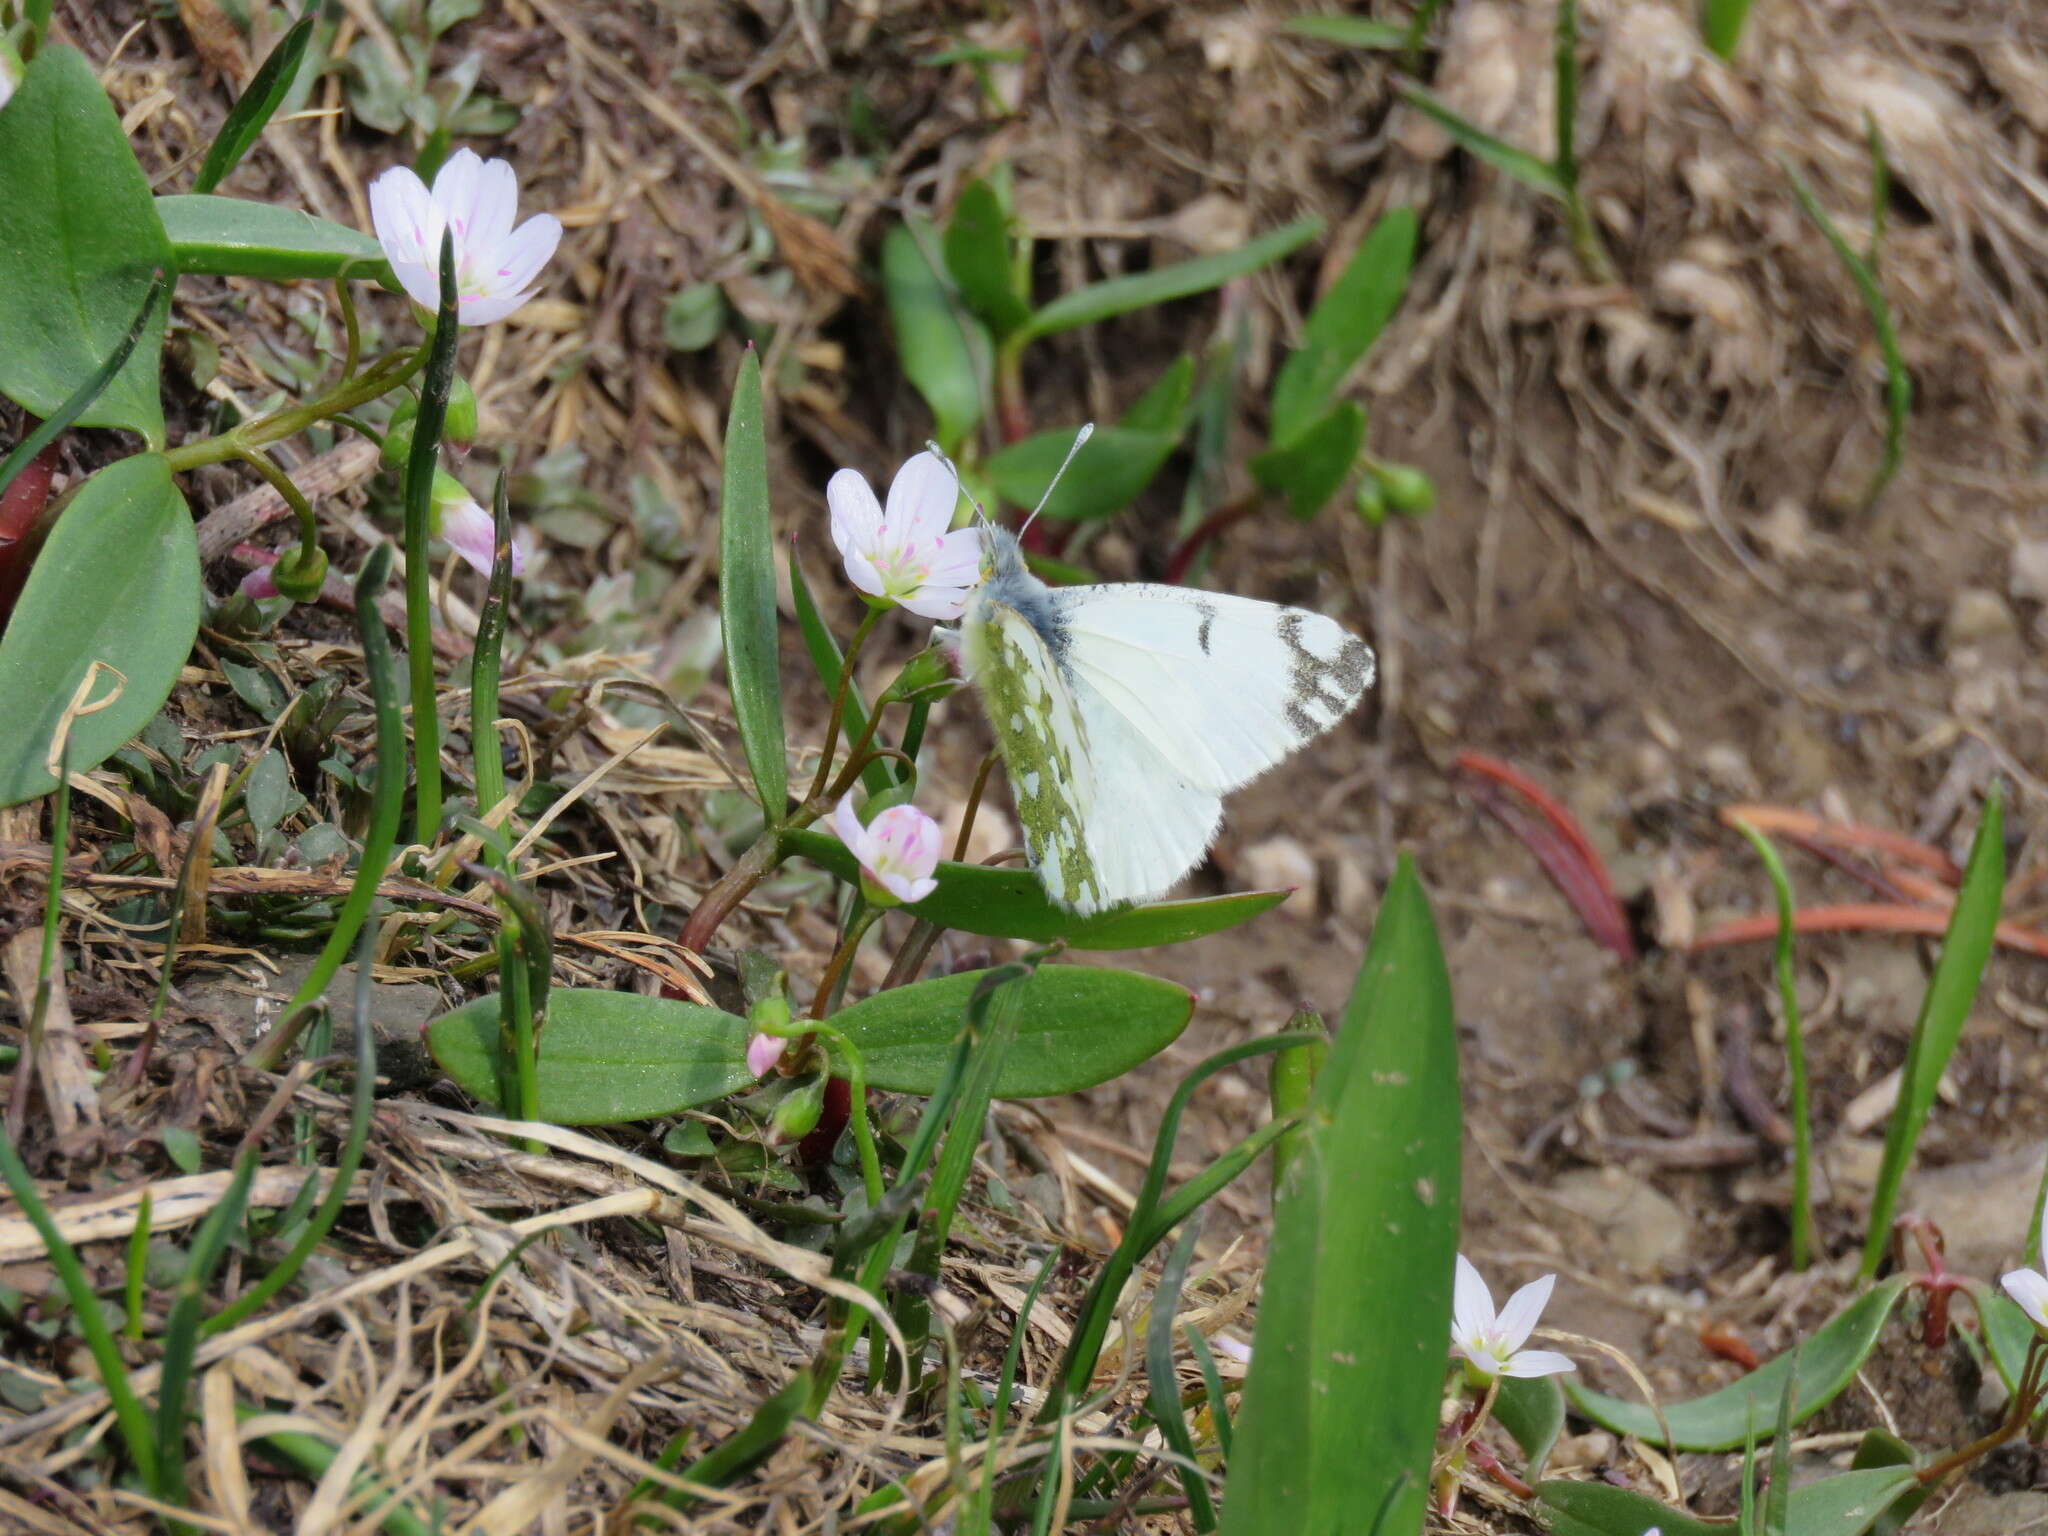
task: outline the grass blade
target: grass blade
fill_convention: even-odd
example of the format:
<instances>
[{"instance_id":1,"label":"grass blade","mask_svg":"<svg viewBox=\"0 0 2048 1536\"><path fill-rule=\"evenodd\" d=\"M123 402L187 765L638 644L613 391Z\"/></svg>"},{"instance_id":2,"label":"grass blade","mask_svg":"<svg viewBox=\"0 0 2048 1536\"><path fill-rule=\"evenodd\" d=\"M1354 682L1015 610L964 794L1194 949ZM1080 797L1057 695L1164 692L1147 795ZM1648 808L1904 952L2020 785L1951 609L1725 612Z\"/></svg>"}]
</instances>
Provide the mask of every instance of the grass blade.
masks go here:
<instances>
[{"instance_id":1,"label":"grass blade","mask_svg":"<svg viewBox=\"0 0 2048 1536\"><path fill-rule=\"evenodd\" d=\"M1206 255L1144 272L1099 281L1056 299L1036 311L1015 335L1021 340L1030 340L1213 289L1234 278L1246 275L1275 262L1322 233L1323 220L1310 216L1253 239L1237 250Z\"/></svg>"},{"instance_id":2,"label":"grass blade","mask_svg":"<svg viewBox=\"0 0 2048 1536\"><path fill-rule=\"evenodd\" d=\"M411 449L404 476L404 511L405 587L416 792L415 841L431 846L438 836L442 803L437 682L432 636L432 569L428 552L432 495L449 394L453 384L458 333L457 296L452 231L444 232L439 260L440 302L422 384Z\"/></svg>"},{"instance_id":3,"label":"grass blade","mask_svg":"<svg viewBox=\"0 0 2048 1536\"><path fill-rule=\"evenodd\" d=\"M271 51L231 110L196 175L191 191L197 194L208 194L231 172L255 142L291 88L303 60L318 13L318 4L312 4Z\"/></svg>"},{"instance_id":4,"label":"grass blade","mask_svg":"<svg viewBox=\"0 0 2048 1536\"><path fill-rule=\"evenodd\" d=\"M1778 919L1774 967L1784 1019L1793 1126L1793 1203L1791 1239L1792 1266L1797 1271L1807 1268L1815 1239L1810 1180L1811 1157L1810 1104L1801 1014L1798 1005L1793 953L1795 901L1784 865L1770 841L1746 822L1734 823L1756 851L1772 884Z\"/></svg>"},{"instance_id":5,"label":"grass blade","mask_svg":"<svg viewBox=\"0 0 2048 1536\"><path fill-rule=\"evenodd\" d=\"M749 347L735 384L726 435L720 522L720 609L729 683L736 725L764 814L771 826L782 822L787 812L788 784L779 677L778 630L772 527L766 468L764 406L759 358Z\"/></svg>"},{"instance_id":6,"label":"grass blade","mask_svg":"<svg viewBox=\"0 0 2048 1536\"><path fill-rule=\"evenodd\" d=\"M1408 28L1407 24L1376 21L1368 18L1337 14L1317 14L1291 17L1284 22L1284 29L1296 36L1353 47L1378 50L1398 50L1407 46Z\"/></svg>"},{"instance_id":7,"label":"grass blade","mask_svg":"<svg viewBox=\"0 0 2048 1536\"><path fill-rule=\"evenodd\" d=\"M1420 86L1410 83L1401 87L1408 102L1444 129L1454 142L1478 159L1502 171L1533 190L1563 200L1568 197L1569 187L1551 163L1483 131Z\"/></svg>"},{"instance_id":8,"label":"grass blade","mask_svg":"<svg viewBox=\"0 0 2048 1536\"><path fill-rule=\"evenodd\" d=\"M1885 1151L1873 1196L1861 1270L1864 1280L1874 1277L1888 1244L1901 1186L1935 1097L1936 1089L1965 1026L1994 941L2005 877L2002 786L1994 783L1984 807L1936 967L1923 999L1902 1069L1900 1094L1887 1128Z\"/></svg>"},{"instance_id":9,"label":"grass blade","mask_svg":"<svg viewBox=\"0 0 2048 1536\"><path fill-rule=\"evenodd\" d=\"M1704 0L1701 11L1701 31L1709 49L1724 61L1732 59L1740 38L1752 0Z\"/></svg>"},{"instance_id":10,"label":"grass blade","mask_svg":"<svg viewBox=\"0 0 2048 1536\"><path fill-rule=\"evenodd\" d=\"M1194 1443L1184 1416L1173 1355L1175 1317L1200 1230L1199 1219L1189 1221L1171 1252L1153 1296L1146 1345L1146 1367L1150 1393L1148 1408L1168 1447L1187 1461L1175 1469L1189 1503L1188 1513L1197 1531L1205 1536L1216 1528L1215 1510L1206 1478L1197 1464Z\"/></svg>"},{"instance_id":11,"label":"grass blade","mask_svg":"<svg viewBox=\"0 0 2048 1536\"><path fill-rule=\"evenodd\" d=\"M1456 1039L1449 980L1431 913L1411 859L1404 855L1388 887L1363 966L1311 1104L1308 1131L1275 1210L1274 1233L1225 1501L1225 1536L1258 1536L1351 1528L1361 1508L1388 1497L1387 1530L1416 1531L1423 1520L1440 1406L1458 1228L1461 1122Z\"/></svg>"},{"instance_id":12,"label":"grass blade","mask_svg":"<svg viewBox=\"0 0 2048 1536\"><path fill-rule=\"evenodd\" d=\"M1195 1356L1203 1378L1207 1402L1219 1450L1227 1462L1233 1447L1234 1427L1221 1375L1208 1340L1191 1325L1186 1325L1182 1331L1191 1353Z\"/></svg>"}]
</instances>

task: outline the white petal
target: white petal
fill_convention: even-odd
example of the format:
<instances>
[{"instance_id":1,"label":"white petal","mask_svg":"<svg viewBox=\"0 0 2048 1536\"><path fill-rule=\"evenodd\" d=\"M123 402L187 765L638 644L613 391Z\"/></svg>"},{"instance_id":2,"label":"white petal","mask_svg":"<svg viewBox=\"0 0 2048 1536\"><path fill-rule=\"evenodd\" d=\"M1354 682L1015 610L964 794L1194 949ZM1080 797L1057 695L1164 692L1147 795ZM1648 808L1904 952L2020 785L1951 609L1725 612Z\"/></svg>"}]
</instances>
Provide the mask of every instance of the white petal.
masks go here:
<instances>
[{"instance_id":1,"label":"white petal","mask_svg":"<svg viewBox=\"0 0 2048 1536\"><path fill-rule=\"evenodd\" d=\"M486 325L505 318L525 305L538 289L530 288L522 292L494 293L476 296L465 296L458 299L457 318L458 324L466 326ZM433 306L438 308L438 296Z\"/></svg>"},{"instance_id":2,"label":"white petal","mask_svg":"<svg viewBox=\"0 0 2048 1536\"><path fill-rule=\"evenodd\" d=\"M519 192L516 174L508 162L491 158L481 163L469 222L463 230L463 237L480 258L487 258L490 252L504 244L512 233L517 214Z\"/></svg>"},{"instance_id":3,"label":"white petal","mask_svg":"<svg viewBox=\"0 0 2048 1536\"><path fill-rule=\"evenodd\" d=\"M878 569L864 553L856 549L848 552L844 559L844 567L849 579L859 590L878 598L887 597L887 585Z\"/></svg>"},{"instance_id":4,"label":"white petal","mask_svg":"<svg viewBox=\"0 0 2048 1536\"><path fill-rule=\"evenodd\" d=\"M883 521L882 509L865 477L855 470L843 467L831 477L826 488L832 536L836 547L843 558L857 551L866 554L876 548L880 539Z\"/></svg>"},{"instance_id":5,"label":"white petal","mask_svg":"<svg viewBox=\"0 0 2048 1536\"><path fill-rule=\"evenodd\" d=\"M950 586L974 586L980 578L982 552L981 535L974 528L964 528L945 534L939 542L939 547L927 576L927 585Z\"/></svg>"},{"instance_id":6,"label":"white petal","mask_svg":"<svg viewBox=\"0 0 2048 1536\"><path fill-rule=\"evenodd\" d=\"M1501 1309L1496 1322L1503 1346L1510 1351L1518 1350L1528 1338L1540 1320L1555 1283L1556 1275L1546 1275L1516 1291Z\"/></svg>"},{"instance_id":7,"label":"white petal","mask_svg":"<svg viewBox=\"0 0 2048 1536\"><path fill-rule=\"evenodd\" d=\"M2001 1286L2013 1301L2017 1303L2037 1327L2048 1328L2048 1278L2035 1270L2023 1268L2006 1274L2001 1279Z\"/></svg>"},{"instance_id":8,"label":"white petal","mask_svg":"<svg viewBox=\"0 0 2048 1536\"><path fill-rule=\"evenodd\" d=\"M424 185L410 168L395 165L378 176L370 185L369 194L374 232L388 259L395 264L402 262L430 265L433 259L429 251L437 250L443 226L441 215Z\"/></svg>"},{"instance_id":9,"label":"white petal","mask_svg":"<svg viewBox=\"0 0 2048 1536\"><path fill-rule=\"evenodd\" d=\"M440 534L450 548L478 571L489 576L495 555L495 530L492 515L472 499L445 505L440 510ZM515 544L514 563L519 563Z\"/></svg>"},{"instance_id":10,"label":"white petal","mask_svg":"<svg viewBox=\"0 0 2048 1536\"><path fill-rule=\"evenodd\" d=\"M409 298L431 312L437 311L439 303L439 282L435 270L423 263L394 259L391 263L394 275Z\"/></svg>"},{"instance_id":11,"label":"white petal","mask_svg":"<svg viewBox=\"0 0 2048 1536\"><path fill-rule=\"evenodd\" d=\"M480 258L489 262L488 276L493 287L530 289L562 241L562 221L550 213L537 213L522 225L484 249Z\"/></svg>"},{"instance_id":12,"label":"white petal","mask_svg":"<svg viewBox=\"0 0 2048 1536\"><path fill-rule=\"evenodd\" d=\"M1576 1370L1576 1364L1563 1354L1546 1350L1523 1350L1514 1354L1503 1367L1502 1373L1510 1377L1531 1378Z\"/></svg>"},{"instance_id":13,"label":"white petal","mask_svg":"<svg viewBox=\"0 0 2048 1536\"><path fill-rule=\"evenodd\" d=\"M889 489L886 519L892 539L906 542L914 538L935 540L950 528L959 493L958 481L950 468L934 453L927 451L911 457L899 470Z\"/></svg>"},{"instance_id":14,"label":"white petal","mask_svg":"<svg viewBox=\"0 0 2048 1536\"><path fill-rule=\"evenodd\" d=\"M1453 1337L1462 1341L1474 1339L1494 1326L1495 1312L1491 1294L1478 1270L1464 1255L1459 1254L1455 1263Z\"/></svg>"},{"instance_id":15,"label":"white petal","mask_svg":"<svg viewBox=\"0 0 2048 1536\"><path fill-rule=\"evenodd\" d=\"M841 798L833 814L833 830L842 842L862 863L866 863L868 837L867 830L860 821L853 804L853 797L850 792Z\"/></svg>"},{"instance_id":16,"label":"white petal","mask_svg":"<svg viewBox=\"0 0 2048 1536\"><path fill-rule=\"evenodd\" d=\"M474 151L463 147L449 155L436 174L432 187L432 197L455 231L458 254L470 243L470 235L476 224L485 181L483 159Z\"/></svg>"},{"instance_id":17,"label":"white petal","mask_svg":"<svg viewBox=\"0 0 2048 1536\"><path fill-rule=\"evenodd\" d=\"M942 621L959 618L963 614L967 598L967 588L941 587L927 583L899 600L899 605L908 612L926 618Z\"/></svg>"}]
</instances>

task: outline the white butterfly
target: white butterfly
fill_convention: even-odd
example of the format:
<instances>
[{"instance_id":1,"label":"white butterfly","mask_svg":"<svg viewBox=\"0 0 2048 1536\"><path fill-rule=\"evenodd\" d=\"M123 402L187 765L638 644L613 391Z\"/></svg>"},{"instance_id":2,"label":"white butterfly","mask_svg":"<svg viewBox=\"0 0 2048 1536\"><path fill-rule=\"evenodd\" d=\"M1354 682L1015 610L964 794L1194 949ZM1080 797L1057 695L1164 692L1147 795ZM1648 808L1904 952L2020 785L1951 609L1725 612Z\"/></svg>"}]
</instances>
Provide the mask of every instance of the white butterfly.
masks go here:
<instances>
[{"instance_id":1,"label":"white butterfly","mask_svg":"<svg viewBox=\"0 0 2048 1536\"><path fill-rule=\"evenodd\" d=\"M1054 902L1081 916L1164 893L1203 857L1220 825L1222 796L1268 770L1332 726L1356 705L1376 676L1373 650L1325 616L1271 603L1173 586L1138 583L1051 588L1030 573L1014 534L984 524L984 579L968 596L960 636L963 658L1003 753L1030 860Z\"/></svg>"}]
</instances>

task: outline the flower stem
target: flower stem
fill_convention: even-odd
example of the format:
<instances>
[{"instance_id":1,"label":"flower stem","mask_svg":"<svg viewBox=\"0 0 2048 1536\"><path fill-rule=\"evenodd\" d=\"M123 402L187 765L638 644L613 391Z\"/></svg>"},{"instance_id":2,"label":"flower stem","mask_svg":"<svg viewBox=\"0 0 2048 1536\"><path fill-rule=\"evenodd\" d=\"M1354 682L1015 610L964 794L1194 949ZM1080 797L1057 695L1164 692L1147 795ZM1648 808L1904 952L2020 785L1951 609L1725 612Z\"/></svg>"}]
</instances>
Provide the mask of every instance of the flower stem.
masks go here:
<instances>
[{"instance_id":1,"label":"flower stem","mask_svg":"<svg viewBox=\"0 0 2048 1536\"><path fill-rule=\"evenodd\" d=\"M256 470L278 493L291 509L298 523L304 558L310 561L316 557L318 550L318 523L309 502L281 466L259 448L244 446L237 448L236 456Z\"/></svg>"},{"instance_id":2,"label":"flower stem","mask_svg":"<svg viewBox=\"0 0 2048 1536\"><path fill-rule=\"evenodd\" d=\"M839 738L846 704L856 663L865 643L878 621L883 610L870 607L864 615L842 659L816 775L806 799L815 802L824 791ZM867 728L871 737L875 717L871 713Z\"/></svg>"},{"instance_id":3,"label":"flower stem","mask_svg":"<svg viewBox=\"0 0 2048 1536\"><path fill-rule=\"evenodd\" d=\"M814 1020L822 1017L868 930L881 915L883 908L869 906L854 921L832 957L817 987L808 1011L808 1017Z\"/></svg>"},{"instance_id":4,"label":"flower stem","mask_svg":"<svg viewBox=\"0 0 2048 1536\"><path fill-rule=\"evenodd\" d=\"M426 364L429 349L425 346L388 355L356 378L344 381L312 401L245 422L227 432L168 450L163 456L174 474L241 456L247 451L281 441L325 420L369 402L404 384Z\"/></svg>"},{"instance_id":5,"label":"flower stem","mask_svg":"<svg viewBox=\"0 0 2048 1536\"><path fill-rule=\"evenodd\" d=\"M693 910L678 937L679 945L699 955L722 923L773 868L779 860L781 840L778 828L769 827L706 893Z\"/></svg>"}]
</instances>

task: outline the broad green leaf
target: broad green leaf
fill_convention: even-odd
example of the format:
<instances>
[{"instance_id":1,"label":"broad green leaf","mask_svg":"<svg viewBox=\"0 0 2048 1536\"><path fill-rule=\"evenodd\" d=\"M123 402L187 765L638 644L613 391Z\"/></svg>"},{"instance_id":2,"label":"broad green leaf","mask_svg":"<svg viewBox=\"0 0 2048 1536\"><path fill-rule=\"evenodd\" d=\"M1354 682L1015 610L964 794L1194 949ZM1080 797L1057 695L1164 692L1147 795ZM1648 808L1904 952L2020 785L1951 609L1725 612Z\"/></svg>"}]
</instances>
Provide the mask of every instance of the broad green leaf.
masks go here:
<instances>
[{"instance_id":1,"label":"broad green leaf","mask_svg":"<svg viewBox=\"0 0 2048 1536\"><path fill-rule=\"evenodd\" d=\"M1538 1485L1538 1503L1544 1507L1551 1536L1641 1536L1653 1527L1666 1536L1734 1536L1734 1527L1726 1522L1708 1523L1676 1511L1641 1493L1602 1483L1553 1480ZM1838 1474L1790 1491L1787 1529L1797 1536L1863 1536L1915 1480L1911 1468L1889 1467Z\"/></svg>"},{"instance_id":2,"label":"broad green leaf","mask_svg":"<svg viewBox=\"0 0 2048 1536\"><path fill-rule=\"evenodd\" d=\"M173 264L178 273L240 275L274 280L332 278L347 271L351 276L396 287L381 248L373 237L282 205L216 195L175 195L156 198L156 209L170 243Z\"/></svg>"},{"instance_id":3,"label":"broad green leaf","mask_svg":"<svg viewBox=\"0 0 2048 1536\"><path fill-rule=\"evenodd\" d=\"M0 645L0 806L46 795L57 783L45 764L57 725L95 660L120 673L120 692L109 707L78 718L70 731L68 755L72 772L86 771L116 752L149 723L168 697L196 637L200 613L200 575L196 536L190 513L160 455L139 455L116 462L87 479L62 510L33 566ZM92 698L106 699L117 681L102 669Z\"/></svg>"},{"instance_id":4,"label":"broad green leaf","mask_svg":"<svg viewBox=\"0 0 2048 1536\"><path fill-rule=\"evenodd\" d=\"M2022 1309L1996 1287L1982 1282L1970 1282L1968 1288L1982 1323L1982 1337L1993 1364L2009 1392L2017 1390L2028 1354L2037 1332Z\"/></svg>"},{"instance_id":5,"label":"broad green leaf","mask_svg":"<svg viewBox=\"0 0 2048 1536\"><path fill-rule=\"evenodd\" d=\"M917 233L908 225L893 226L883 238L881 260L884 289L899 357L905 374L933 412L936 436L943 448L954 453L982 419L991 351L985 326L959 308L925 251L938 240L928 225L919 224Z\"/></svg>"},{"instance_id":6,"label":"broad green leaf","mask_svg":"<svg viewBox=\"0 0 2048 1536\"><path fill-rule=\"evenodd\" d=\"M1449 980L1430 910L1411 859L1404 855L1386 892L1363 966L1311 1101L1303 1135L1275 1202L1273 1236L1224 1505L1224 1536L1286 1536L1357 1529L1364 1510L1386 1497L1385 1529L1419 1531L1428 1497L1450 1322L1452 1273L1458 1238L1461 1122L1456 1035Z\"/></svg>"},{"instance_id":7,"label":"broad green leaf","mask_svg":"<svg viewBox=\"0 0 2048 1536\"><path fill-rule=\"evenodd\" d=\"M1126 430L1171 432L1178 436L1189 417L1189 406L1195 371L1195 359L1185 352L1177 358L1145 392L1126 409L1118 424Z\"/></svg>"},{"instance_id":8,"label":"broad green leaf","mask_svg":"<svg viewBox=\"0 0 2048 1536\"><path fill-rule=\"evenodd\" d=\"M1156 1054L1180 1035L1191 1015L1194 999L1185 988L1158 978L1120 970L1072 966L1042 966L1028 979L1016 983L1015 1041L996 1080L996 1097L1031 1098L1076 1091L1110 1080ZM975 970L883 991L842 1010L832 1019L861 1053L871 1088L929 1095L938 1083L954 1053L968 1000L986 972Z\"/></svg>"},{"instance_id":9,"label":"broad green leaf","mask_svg":"<svg viewBox=\"0 0 2048 1536\"><path fill-rule=\"evenodd\" d=\"M1563 1429L1566 1405L1562 1386L1554 1376L1532 1378L1502 1378L1492 1416L1509 1432L1527 1460L1521 1474L1527 1480L1540 1477L1549 1455Z\"/></svg>"},{"instance_id":10,"label":"broad green leaf","mask_svg":"<svg viewBox=\"0 0 2048 1536\"><path fill-rule=\"evenodd\" d=\"M1366 49L1391 50L1406 47L1409 26L1340 14L1290 16L1284 24L1286 30L1298 36Z\"/></svg>"},{"instance_id":11,"label":"broad green leaf","mask_svg":"<svg viewBox=\"0 0 2048 1536\"><path fill-rule=\"evenodd\" d=\"M301 17L270 52L232 108L195 177L192 191L201 194L209 193L229 174L255 142L291 89L307 49L320 7L309 4Z\"/></svg>"},{"instance_id":12,"label":"broad green leaf","mask_svg":"<svg viewBox=\"0 0 2048 1536\"><path fill-rule=\"evenodd\" d=\"M1911 1447L1894 1435L1880 1429L1869 1429L1865 1434L1852 1462L1852 1471L1891 1467L1915 1468L1918 1461ZM1933 1484L1911 1486L1897 1497L1870 1528L1873 1536L1894 1536L1932 1495L1936 1488Z\"/></svg>"},{"instance_id":13,"label":"broad green leaf","mask_svg":"<svg viewBox=\"0 0 2048 1536\"><path fill-rule=\"evenodd\" d=\"M1768 1423L1796 1357L1798 1364L1798 1393L1792 1417L1798 1424L1832 1400L1851 1379L1871 1350L1906 1283L1906 1276L1894 1276L1868 1291L1793 1350L1779 1356L1726 1387L1687 1402L1663 1405L1674 1448L1681 1451L1723 1451L1742 1447L1753 1423ZM1652 1408L1567 1383L1565 1389L1574 1411L1616 1433L1636 1435L1650 1444L1665 1445L1665 1432Z\"/></svg>"},{"instance_id":14,"label":"broad green leaf","mask_svg":"<svg viewBox=\"0 0 2048 1536\"><path fill-rule=\"evenodd\" d=\"M537 1067L538 1102L541 1119L558 1124L610 1124L654 1118L725 1097L754 1083L744 1059L751 1026L738 1016L685 1001L617 992L556 987L550 990L547 1021L540 1039ZM494 993L439 1017L427 1027L426 1044L440 1066L464 1090L485 1103L498 1106L503 1035L498 998Z\"/></svg>"},{"instance_id":15,"label":"broad green leaf","mask_svg":"<svg viewBox=\"0 0 2048 1536\"><path fill-rule=\"evenodd\" d=\"M57 410L19 440L0 461L0 499L10 484L46 447L64 433L120 373L143 333L159 314L159 301L172 279L169 274L158 274L151 282L121 343Z\"/></svg>"},{"instance_id":16,"label":"broad green leaf","mask_svg":"<svg viewBox=\"0 0 2048 1536\"><path fill-rule=\"evenodd\" d=\"M1310 216L1256 238L1236 250L1206 255L1140 273L1106 279L1063 296L1038 309L1017 334L1030 340L1204 292L1269 265L1322 234L1323 220Z\"/></svg>"},{"instance_id":17,"label":"broad green leaf","mask_svg":"<svg viewBox=\"0 0 2048 1536\"><path fill-rule=\"evenodd\" d=\"M1342 485L1357 463L1366 428L1366 413L1356 401L1342 401L1317 423L1303 431L1288 446L1271 448L1252 459L1250 467L1255 479L1267 490L1286 495L1290 514L1304 520L1314 517Z\"/></svg>"},{"instance_id":18,"label":"broad green leaf","mask_svg":"<svg viewBox=\"0 0 2048 1536\"><path fill-rule=\"evenodd\" d=\"M1277 890L1154 902L1081 918L1051 905L1036 875L1027 870L942 861L937 867L938 890L903 910L943 927L975 934L1044 943L1063 938L1071 948L1090 950L1131 949L1181 943L1233 927L1277 906L1292 892ZM805 830L784 833L784 848L851 882L859 877L858 863L842 842L828 834Z\"/></svg>"},{"instance_id":19,"label":"broad green leaf","mask_svg":"<svg viewBox=\"0 0 2048 1536\"><path fill-rule=\"evenodd\" d=\"M987 324L998 343L1030 317L1029 301L1015 287L1012 237L1008 215L996 190L985 180L977 178L960 191L944 239L944 257L949 271L965 303Z\"/></svg>"},{"instance_id":20,"label":"broad green leaf","mask_svg":"<svg viewBox=\"0 0 2048 1536\"><path fill-rule=\"evenodd\" d=\"M1415 249L1418 225L1414 210L1400 206L1378 220L1334 284L1316 304L1305 323L1301 346L1287 357L1278 371L1271 396L1270 431L1273 444L1284 447L1324 415L1334 392L1375 341L1405 293Z\"/></svg>"},{"instance_id":21,"label":"broad green leaf","mask_svg":"<svg viewBox=\"0 0 2048 1536\"><path fill-rule=\"evenodd\" d=\"M782 820L787 811L787 769L779 678L779 650L772 521L767 480L763 396L758 357L750 347L745 356L734 389L725 443L721 508L719 594L724 647L735 720L764 814L771 825Z\"/></svg>"},{"instance_id":22,"label":"broad green leaf","mask_svg":"<svg viewBox=\"0 0 2048 1536\"><path fill-rule=\"evenodd\" d=\"M1135 431L1118 426L1098 428L1077 452L1043 509L1045 518L1074 521L1105 517L1130 505L1158 473L1178 442L1179 431ZM1073 446L1075 431L1064 428L1038 432L996 452L983 465L988 478L1005 502L1027 509L1036 507Z\"/></svg>"},{"instance_id":23,"label":"broad green leaf","mask_svg":"<svg viewBox=\"0 0 2048 1536\"><path fill-rule=\"evenodd\" d=\"M148 183L88 62L70 46L49 46L38 54L0 118L0 338L0 392L39 417L52 416L120 345L158 270L171 270L171 251L152 203ZM81 425L123 428L141 434L153 449L165 442L158 378L168 294L120 371L78 419Z\"/></svg>"},{"instance_id":24,"label":"broad green leaf","mask_svg":"<svg viewBox=\"0 0 2048 1536\"><path fill-rule=\"evenodd\" d=\"M1701 11L1701 28L1704 40L1711 51L1724 60L1732 59L1745 24L1752 0L1703 0Z\"/></svg>"},{"instance_id":25,"label":"broad green leaf","mask_svg":"<svg viewBox=\"0 0 2048 1536\"><path fill-rule=\"evenodd\" d=\"M1569 191L1552 164L1479 129L1418 85L1407 83L1400 88L1409 103L1441 126L1454 142L1478 159L1497 168L1534 190L1563 200Z\"/></svg>"},{"instance_id":26,"label":"broad green leaf","mask_svg":"<svg viewBox=\"0 0 2048 1536\"><path fill-rule=\"evenodd\" d=\"M1873 1196L1861 1271L1866 1279L1875 1274L1888 1247L1900 1189L1935 1098L1936 1091L1969 1016L1994 941L2005 877L2002 789L1995 781L1986 801L1935 968L1927 986L1902 1068L1899 1096L1887 1126L1885 1150Z\"/></svg>"}]
</instances>

